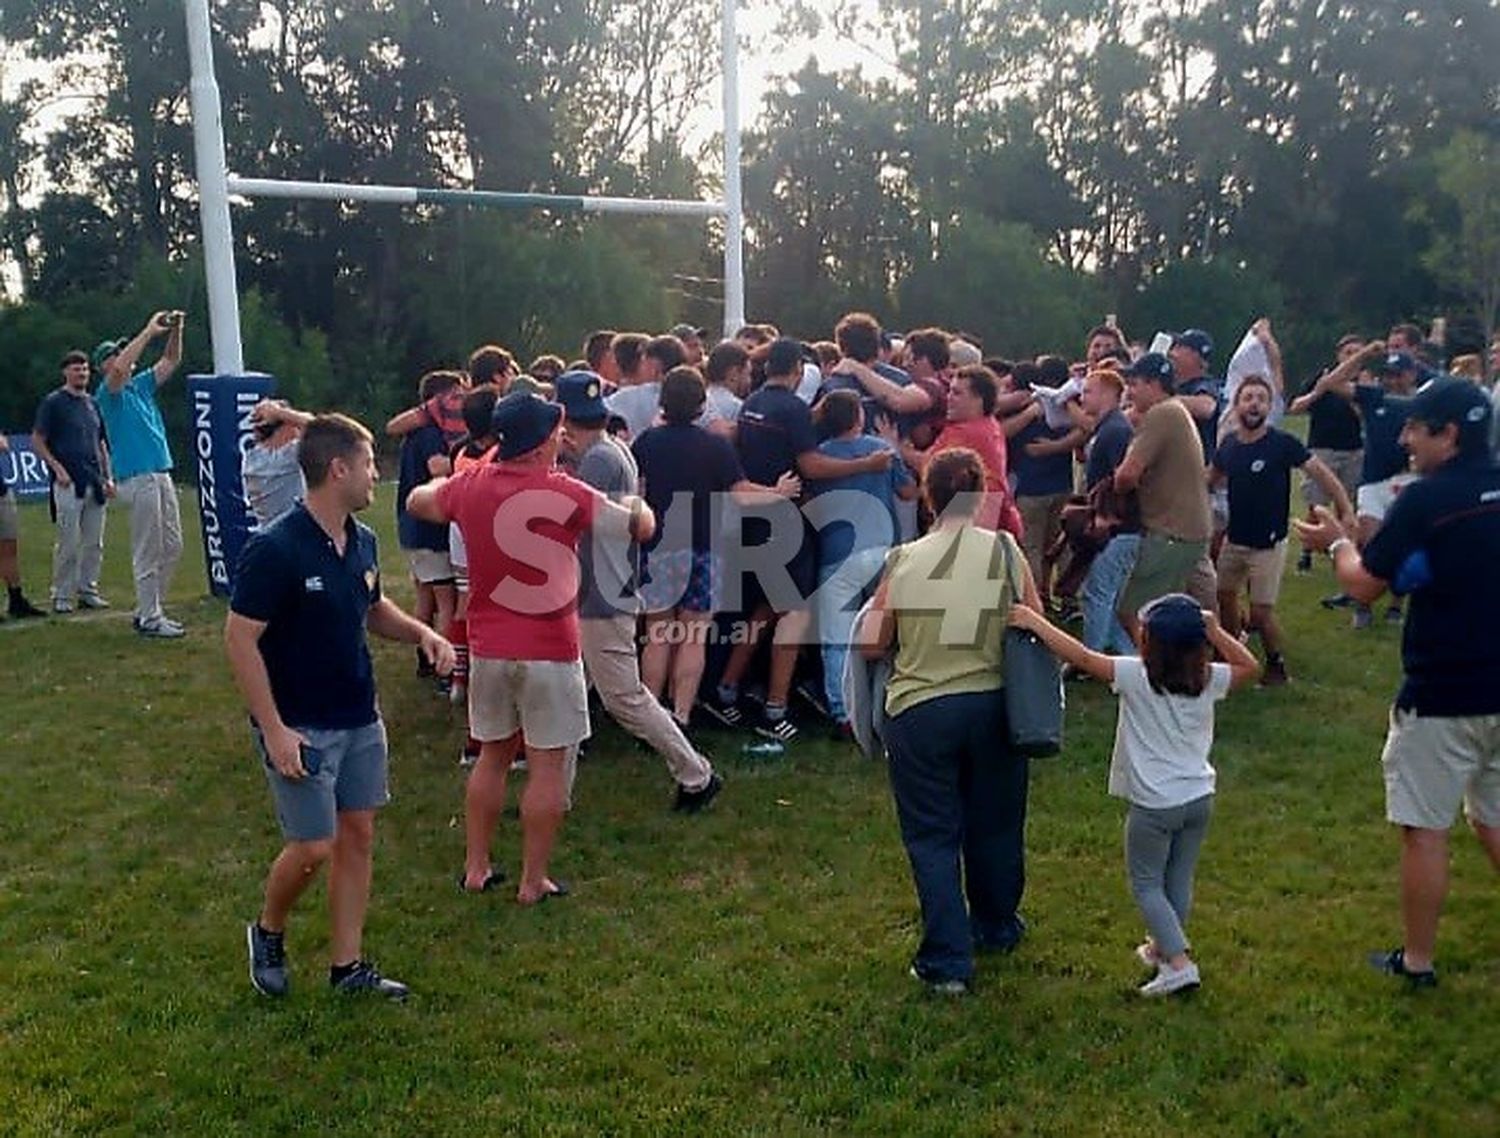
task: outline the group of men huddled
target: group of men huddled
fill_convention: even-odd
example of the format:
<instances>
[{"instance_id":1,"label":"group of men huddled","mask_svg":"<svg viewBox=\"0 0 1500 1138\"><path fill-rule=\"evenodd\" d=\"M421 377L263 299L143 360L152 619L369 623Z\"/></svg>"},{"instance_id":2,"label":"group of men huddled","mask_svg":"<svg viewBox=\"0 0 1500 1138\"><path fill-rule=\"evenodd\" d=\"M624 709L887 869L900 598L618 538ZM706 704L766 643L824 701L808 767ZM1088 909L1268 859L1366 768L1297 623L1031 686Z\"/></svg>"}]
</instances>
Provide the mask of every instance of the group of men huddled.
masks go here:
<instances>
[{"instance_id":1,"label":"group of men huddled","mask_svg":"<svg viewBox=\"0 0 1500 1138\"><path fill-rule=\"evenodd\" d=\"M258 442L244 457L246 498L260 526L239 563L225 640L286 838L247 936L253 984L267 995L287 992L284 928L291 907L324 861L330 862L333 987L403 997L408 990L364 959L360 942L370 885L374 811L386 802L386 743L364 631L417 644L420 668L468 709L465 863L456 887L484 894L506 879L489 852L512 770L522 768L520 905L567 895L549 866L589 727L589 687L610 717L661 755L676 785L675 809L695 814L716 798L724 783L695 740L700 716L786 744L800 736L788 708L794 692L850 737L843 676L857 611L876 589L889 551L932 525L916 490L934 456L957 447L977 455L984 471L975 522L1018 538L1044 605L1081 623L1084 643L1107 654L1133 651L1143 605L1186 590L1233 635L1260 634L1270 686L1288 681L1275 607L1289 542L1291 471L1303 470L1309 506L1299 570L1329 547L1343 591L1326 605L1354 604L1359 628L1384 589L1413 598L1404 641L1407 677L1385 755L1390 818L1406 831L1406 945L1380 961L1387 971L1426 983L1446 871L1446 834L1461 799L1498 867L1500 860L1500 638L1500 601L1457 584L1463 565L1500 557L1500 491L1490 458L1491 400L1477 382L1439 374L1419 331L1402 325L1385 341L1340 340L1337 363L1287 406L1279 349L1265 320L1252 328L1271 367L1226 384L1210 375L1215 344L1201 329L1171 335L1165 353L1130 344L1111 319L1088 332L1083 360L987 358L977 337L927 327L896 338L865 313L847 314L829 341L804 344L757 324L710 348L688 325L659 336L599 331L574 363L543 355L524 374L505 348L480 347L464 369L424 375L417 404L386 424L401 443L397 530L420 598L413 618L383 594L374 534L353 518L372 501L377 475L372 435L353 419L266 402L256 409ZM164 430L153 396L181 359L181 316L160 312L131 341L100 344L92 361L102 380L89 394L89 359L72 352L37 417L36 446L53 472L58 535L53 610L100 606L97 551L104 504L118 493L130 500L141 634L181 636L161 607L181 544ZM1311 415L1308 446L1275 425L1284 410ZM133 374L149 341L167 335L156 366Z\"/></svg>"}]
</instances>

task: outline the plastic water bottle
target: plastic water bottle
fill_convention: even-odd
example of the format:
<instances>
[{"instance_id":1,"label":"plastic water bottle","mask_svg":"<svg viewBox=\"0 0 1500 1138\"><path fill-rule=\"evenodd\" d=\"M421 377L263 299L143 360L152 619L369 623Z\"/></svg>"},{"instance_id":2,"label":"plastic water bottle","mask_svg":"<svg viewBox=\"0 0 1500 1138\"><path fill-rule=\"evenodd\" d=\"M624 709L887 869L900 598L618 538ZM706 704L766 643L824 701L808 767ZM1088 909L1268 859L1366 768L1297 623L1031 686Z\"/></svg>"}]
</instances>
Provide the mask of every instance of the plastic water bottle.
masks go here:
<instances>
[{"instance_id":1,"label":"plastic water bottle","mask_svg":"<svg viewBox=\"0 0 1500 1138\"><path fill-rule=\"evenodd\" d=\"M785 754L785 747L783 743L774 739L756 738L747 741L742 745L740 753L742 758L752 761L765 761L779 759Z\"/></svg>"}]
</instances>

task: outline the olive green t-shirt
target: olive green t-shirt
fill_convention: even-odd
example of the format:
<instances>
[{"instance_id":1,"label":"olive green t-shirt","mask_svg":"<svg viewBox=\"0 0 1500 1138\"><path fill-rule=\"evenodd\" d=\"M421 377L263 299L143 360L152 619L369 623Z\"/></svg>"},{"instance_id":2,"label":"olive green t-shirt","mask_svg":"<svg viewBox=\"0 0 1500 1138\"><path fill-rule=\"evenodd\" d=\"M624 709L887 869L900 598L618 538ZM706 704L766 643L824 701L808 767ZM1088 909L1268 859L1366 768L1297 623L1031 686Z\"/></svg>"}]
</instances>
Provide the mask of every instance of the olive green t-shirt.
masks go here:
<instances>
[{"instance_id":1,"label":"olive green t-shirt","mask_svg":"<svg viewBox=\"0 0 1500 1138\"><path fill-rule=\"evenodd\" d=\"M1143 416L1128 452L1137 455L1144 468L1137 490L1144 530L1184 541L1208 540L1212 526L1202 445L1196 425L1186 407L1176 398L1168 398L1150 408Z\"/></svg>"},{"instance_id":2,"label":"olive green t-shirt","mask_svg":"<svg viewBox=\"0 0 1500 1138\"><path fill-rule=\"evenodd\" d=\"M996 690L1003 686L1000 668L1003 637L1013 593L1010 579L1023 554L1010 534L967 525L960 528L940 528L912 542L891 548L886 561L888 606L895 616L897 646L892 675L886 689L886 714L894 716L922 702L939 696Z\"/></svg>"}]
</instances>

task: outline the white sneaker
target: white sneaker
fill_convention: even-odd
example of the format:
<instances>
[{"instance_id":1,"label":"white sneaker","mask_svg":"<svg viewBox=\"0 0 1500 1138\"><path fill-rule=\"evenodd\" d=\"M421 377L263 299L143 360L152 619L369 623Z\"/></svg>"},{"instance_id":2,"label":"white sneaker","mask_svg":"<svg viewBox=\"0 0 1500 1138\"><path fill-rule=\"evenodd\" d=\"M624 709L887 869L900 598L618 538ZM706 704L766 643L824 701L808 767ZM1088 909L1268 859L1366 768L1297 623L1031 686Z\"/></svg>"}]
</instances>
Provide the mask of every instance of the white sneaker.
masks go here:
<instances>
[{"instance_id":1,"label":"white sneaker","mask_svg":"<svg viewBox=\"0 0 1500 1138\"><path fill-rule=\"evenodd\" d=\"M137 633L145 638L164 639L173 639L182 638L185 634L184 628L180 625L165 618L159 618L155 620L139 623L136 628Z\"/></svg>"},{"instance_id":2,"label":"white sneaker","mask_svg":"<svg viewBox=\"0 0 1500 1138\"><path fill-rule=\"evenodd\" d=\"M1157 975L1138 989L1141 996L1154 997L1169 995L1179 991L1198 987L1200 983L1199 971L1195 963L1190 960L1182 969L1175 969L1168 963L1164 961L1159 964Z\"/></svg>"},{"instance_id":3,"label":"white sneaker","mask_svg":"<svg viewBox=\"0 0 1500 1138\"><path fill-rule=\"evenodd\" d=\"M82 608L98 610L111 608L110 602L96 591L79 593L78 603Z\"/></svg>"}]
</instances>

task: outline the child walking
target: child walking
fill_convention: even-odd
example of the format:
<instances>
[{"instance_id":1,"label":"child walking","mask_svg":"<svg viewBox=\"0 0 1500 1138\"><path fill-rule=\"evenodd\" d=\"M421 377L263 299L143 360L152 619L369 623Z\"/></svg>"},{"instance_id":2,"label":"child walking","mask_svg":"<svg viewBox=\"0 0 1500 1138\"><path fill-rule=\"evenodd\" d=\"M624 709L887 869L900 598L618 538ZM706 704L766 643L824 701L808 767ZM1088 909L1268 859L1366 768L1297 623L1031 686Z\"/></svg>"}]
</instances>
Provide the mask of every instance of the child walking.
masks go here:
<instances>
[{"instance_id":1,"label":"child walking","mask_svg":"<svg viewBox=\"0 0 1500 1138\"><path fill-rule=\"evenodd\" d=\"M1190 955L1184 927L1191 907L1194 872L1211 813L1216 774L1208 759L1213 740L1214 704L1233 688L1256 682L1261 668L1254 655L1186 594L1168 594L1140 611L1141 657L1110 657L1089 649L1037 612L1018 604L1012 607L1009 624L1035 633L1061 660L1110 685L1119 697L1119 715L1109 777L1109 793L1128 801L1124 843L1128 878L1150 935L1135 954L1155 975L1138 989L1142 996L1162 996L1200 985L1200 971ZM1213 662L1215 650L1225 662Z\"/></svg>"}]
</instances>

